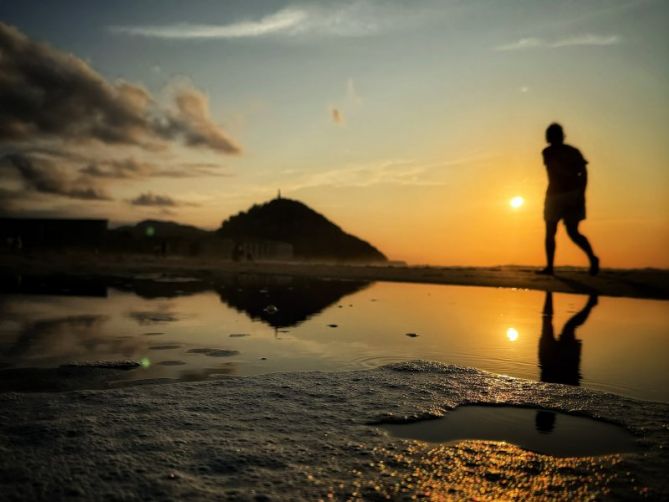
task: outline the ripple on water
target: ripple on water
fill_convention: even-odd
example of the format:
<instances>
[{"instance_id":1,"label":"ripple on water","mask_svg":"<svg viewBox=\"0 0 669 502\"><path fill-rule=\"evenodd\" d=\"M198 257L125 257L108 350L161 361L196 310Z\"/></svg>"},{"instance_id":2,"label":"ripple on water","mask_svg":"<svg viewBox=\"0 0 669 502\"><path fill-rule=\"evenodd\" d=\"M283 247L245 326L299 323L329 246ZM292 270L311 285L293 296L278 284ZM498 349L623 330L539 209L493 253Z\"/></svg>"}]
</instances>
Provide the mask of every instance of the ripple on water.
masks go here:
<instances>
[{"instance_id":1,"label":"ripple on water","mask_svg":"<svg viewBox=\"0 0 669 502\"><path fill-rule=\"evenodd\" d=\"M406 357L394 356L371 356L367 355L365 356L355 357L350 360L349 364L352 369L372 369L387 365L388 364L403 362L410 359Z\"/></svg>"}]
</instances>

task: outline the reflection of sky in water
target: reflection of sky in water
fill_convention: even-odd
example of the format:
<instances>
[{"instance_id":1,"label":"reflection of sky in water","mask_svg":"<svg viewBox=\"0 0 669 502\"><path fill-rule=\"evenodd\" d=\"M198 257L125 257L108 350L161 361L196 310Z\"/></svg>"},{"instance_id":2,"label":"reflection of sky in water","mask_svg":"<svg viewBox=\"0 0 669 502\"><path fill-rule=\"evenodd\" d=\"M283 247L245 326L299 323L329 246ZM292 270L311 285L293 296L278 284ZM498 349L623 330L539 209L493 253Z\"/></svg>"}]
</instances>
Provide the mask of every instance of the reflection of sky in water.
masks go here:
<instances>
[{"instance_id":1,"label":"reflection of sky in water","mask_svg":"<svg viewBox=\"0 0 669 502\"><path fill-rule=\"evenodd\" d=\"M381 426L393 435L407 439L416 439L433 443L450 442L466 439L505 441L535 452L562 457L601 455L639 450L634 436L622 427L586 417L574 416L553 411L514 407L482 406L460 406L443 417L433 420L402 424L385 424Z\"/></svg>"},{"instance_id":2,"label":"reflection of sky in water","mask_svg":"<svg viewBox=\"0 0 669 502\"><path fill-rule=\"evenodd\" d=\"M669 345L669 313L666 302L602 297L582 324L575 329L575 339L559 341L566 322L585 307L588 297L565 294L553 294L552 334L550 350L546 350L545 292L454 286L377 283L370 286L347 287L322 302L328 307L317 314L318 302L313 299L315 292L284 284L280 296L272 296L272 286L245 285L228 292L205 291L188 296L149 299L111 288L106 298L15 295L0 297L0 366L5 367L53 367L73 361L132 359L151 363L145 368L133 370L131 378L169 378L196 379L212 374L250 375L268 372L316 370L333 371L374 367L391 361L425 359L475 367L501 374L538 380L551 365L572 364L576 381L582 386L648 399L669 401L668 353ZM308 309L283 318L276 328L269 325L257 311L265 296L280 308ZM544 331L543 374L539 366L542 327ZM578 348L565 356L561 351L567 345ZM301 294L312 296L305 304L298 300ZM293 317L298 325L286 326Z\"/></svg>"}]
</instances>

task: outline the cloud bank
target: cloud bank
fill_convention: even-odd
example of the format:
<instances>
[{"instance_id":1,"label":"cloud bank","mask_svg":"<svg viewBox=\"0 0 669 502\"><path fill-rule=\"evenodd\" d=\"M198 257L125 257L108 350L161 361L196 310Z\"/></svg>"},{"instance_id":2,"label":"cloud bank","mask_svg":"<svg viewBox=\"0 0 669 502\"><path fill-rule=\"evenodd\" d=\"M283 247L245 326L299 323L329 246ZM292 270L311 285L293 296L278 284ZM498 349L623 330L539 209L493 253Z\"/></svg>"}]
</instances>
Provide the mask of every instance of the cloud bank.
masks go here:
<instances>
[{"instance_id":1,"label":"cloud bank","mask_svg":"<svg viewBox=\"0 0 669 502\"><path fill-rule=\"evenodd\" d=\"M112 84L81 59L30 39L18 30L4 23L0 24L0 142L17 142L47 139L82 142L96 141L105 144L118 144L135 146L149 150L165 146L166 142L182 142L189 146L201 146L220 153L230 154L239 153L241 148L210 118L206 96L194 89L182 89L177 92L172 107L166 109L159 106L151 94L144 87L121 81Z\"/></svg>"},{"instance_id":2,"label":"cloud bank","mask_svg":"<svg viewBox=\"0 0 669 502\"><path fill-rule=\"evenodd\" d=\"M5 169L9 166L14 168L18 174L26 190L48 194L63 196L76 199L91 200L111 200L110 196L102 186L85 176L72 175L70 171L45 160L37 162L27 156L18 154L12 154L0 159L0 167Z\"/></svg>"},{"instance_id":3,"label":"cloud bank","mask_svg":"<svg viewBox=\"0 0 669 502\"><path fill-rule=\"evenodd\" d=\"M171 146L208 152L215 155L233 155L241 153L241 146L212 118L207 96L195 88L184 86L175 89L168 102L160 102L144 87L124 81L109 81L80 58L31 39L16 28L0 21L0 175L0 188L3 198L18 207L23 197L28 203L35 193L74 199L106 201L113 200L109 192L109 185L124 180L128 182L155 177L189 177L219 175L216 163L206 165L171 161L172 165L164 166L164 155L159 166L148 159L167 152ZM131 152L142 152L140 161Z\"/></svg>"}]
</instances>

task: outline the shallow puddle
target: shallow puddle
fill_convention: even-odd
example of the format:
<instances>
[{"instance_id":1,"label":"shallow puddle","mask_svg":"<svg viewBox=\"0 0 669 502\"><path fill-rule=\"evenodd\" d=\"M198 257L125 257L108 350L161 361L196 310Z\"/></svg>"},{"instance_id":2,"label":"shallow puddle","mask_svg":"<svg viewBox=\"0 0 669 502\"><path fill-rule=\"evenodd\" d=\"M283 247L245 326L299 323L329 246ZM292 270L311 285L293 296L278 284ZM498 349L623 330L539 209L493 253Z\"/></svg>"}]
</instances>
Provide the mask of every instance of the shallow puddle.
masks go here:
<instances>
[{"instance_id":1,"label":"shallow puddle","mask_svg":"<svg viewBox=\"0 0 669 502\"><path fill-rule=\"evenodd\" d=\"M276 372L346 371L372 368L395 362L419 359L470 367L531 380L581 386L647 400L669 401L669 309L666 301L613 298L494 288L313 279L242 274L208 280L156 277L111 279L52 277L3 277L0 281L0 391L65 389L116 386L139 380L160 381L190 380L222 375L245 376ZM121 372L110 370L91 379L61 371L59 366L77 362L129 360L141 363L136 369ZM34 385L27 384L30 375Z\"/></svg>"},{"instance_id":2,"label":"shallow puddle","mask_svg":"<svg viewBox=\"0 0 669 502\"><path fill-rule=\"evenodd\" d=\"M534 452L560 457L571 457L592 456L637 451L635 437L619 426L584 417L575 416L548 410L512 407L462 406L448 413L442 418L405 424L387 424L380 426L392 435L404 439L411 439L434 443L448 443L463 440L481 440L504 441Z\"/></svg>"}]
</instances>

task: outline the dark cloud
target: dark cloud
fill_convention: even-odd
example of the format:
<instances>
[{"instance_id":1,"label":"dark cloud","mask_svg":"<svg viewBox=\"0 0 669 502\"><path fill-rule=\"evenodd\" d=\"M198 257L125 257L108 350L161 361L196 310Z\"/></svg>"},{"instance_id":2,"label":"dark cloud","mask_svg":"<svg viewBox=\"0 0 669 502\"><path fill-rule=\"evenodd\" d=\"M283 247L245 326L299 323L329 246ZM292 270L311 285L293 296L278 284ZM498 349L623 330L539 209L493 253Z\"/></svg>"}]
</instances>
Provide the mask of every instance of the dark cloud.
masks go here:
<instances>
[{"instance_id":1,"label":"dark cloud","mask_svg":"<svg viewBox=\"0 0 669 502\"><path fill-rule=\"evenodd\" d=\"M76 199L95 200L107 200L111 199L104 189L86 176L72 176L69 170L61 167L47 160L36 160L21 154L11 154L1 159L3 164L7 164L15 169L26 189L43 193L58 195Z\"/></svg>"},{"instance_id":2,"label":"dark cloud","mask_svg":"<svg viewBox=\"0 0 669 502\"><path fill-rule=\"evenodd\" d=\"M202 176L225 176L229 174L225 173L221 173L215 169L219 166L215 164L196 164L190 163L182 164L172 168L161 168L151 162L141 161L131 157L124 159L118 159L94 163L91 163L78 171L82 174L96 178L107 179L141 179L151 177L186 178Z\"/></svg>"},{"instance_id":3,"label":"dark cloud","mask_svg":"<svg viewBox=\"0 0 669 502\"><path fill-rule=\"evenodd\" d=\"M111 83L76 56L62 52L46 44L35 42L15 28L0 22L0 143L14 144L28 141L49 140L77 142L97 141L106 144L123 144L153 150L173 141L180 141L189 146L204 147L220 153L235 154L240 152L240 148L210 116L207 99L202 93L194 89L182 89L176 93L171 110L159 106L149 92L140 86L125 82Z\"/></svg>"},{"instance_id":4,"label":"dark cloud","mask_svg":"<svg viewBox=\"0 0 669 502\"><path fill-rule=\"evenodd\" d=\"M165 207L190 206L195 206L196 204L178 201L169 196L165 195L153 194L151 191L140 195L135 198L128 201L130 204L138 206Z\"/></svg>"},{"instance_id":5,"label":"dark cloud","mask_svg":"<svg viewBox=\"0 0 669 502\"><path fill-rule=\"evenodd\" d=\"M131 200L129 202L134 205L147 206L161 206L159 207L167 206L171 207L179 205L176 201L169 196L165 195L159 195L148 192L142 194Z\"/></svg>"},{"instance_id":6,"label":"dark cloud","mask_svg":"<svg viewBox=\"0 0 669 502\"><path fill-rule=\"evenodd\" d=\"M234 175L227 171L222 171L222 165L211 163L183 163L176 169L166 169L160 172L162 176L177 177L205 176L226 177L230 177Z\"/></svg>"},{"instance_id":7,"label":"dark cloud","mask_svg":"<svg viewBox=\"0 0 669 502\"><path fill-rule=\"evenodd\" d=\"M154 166L150 164L137 161L131 158L126 159L109 161L102 163L92 163L78 171L82 174L96 178L115 179L139 179L151 176L156 170Z\"/></svg>"},{"instance_id":8,"label":"dark cloud","mask_svg":"<svg viewBox=\"0 0 669 502\"><path fill-rule=\"evenodd\" d=\"M211 120L207 97L196 89L184 88L177 92L175 97L176 111L171 116L165 131L168 137L175 135L183 138L184 142L190 146L207 146L212 149L231 154L240 153L240 148L235 142L231 140L223 130Z\"/></svg>"}]
</instances>

